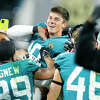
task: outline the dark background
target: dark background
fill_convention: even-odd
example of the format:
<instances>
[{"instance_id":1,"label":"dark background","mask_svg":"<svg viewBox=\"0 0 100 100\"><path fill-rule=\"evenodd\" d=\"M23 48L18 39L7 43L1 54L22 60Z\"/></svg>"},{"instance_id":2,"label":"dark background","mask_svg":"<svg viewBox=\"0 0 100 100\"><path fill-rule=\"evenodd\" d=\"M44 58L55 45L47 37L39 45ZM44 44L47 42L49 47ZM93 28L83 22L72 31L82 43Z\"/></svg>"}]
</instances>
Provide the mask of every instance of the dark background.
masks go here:
<instances>
[{"instance_id":1,"label":"dark background","mask_svg":"<svg viewBox=\"0 0 100 100\"><path fill-rule=\"evenodd\" d=\"M14 9L16 9L16 7L18 7L20 3L21 0L0 0L0 20L1 18L5 19L9 19L9 27L13 25L13 21L14 15L15 14Z\"/></svg>"}]
</instances>

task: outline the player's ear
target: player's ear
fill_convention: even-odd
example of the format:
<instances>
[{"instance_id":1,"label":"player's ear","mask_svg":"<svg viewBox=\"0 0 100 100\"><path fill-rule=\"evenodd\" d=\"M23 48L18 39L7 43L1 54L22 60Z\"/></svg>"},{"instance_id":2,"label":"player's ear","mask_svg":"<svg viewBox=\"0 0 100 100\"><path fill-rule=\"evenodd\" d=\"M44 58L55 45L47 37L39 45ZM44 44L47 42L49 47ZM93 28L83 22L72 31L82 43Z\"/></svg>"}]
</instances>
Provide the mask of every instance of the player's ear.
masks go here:
<instances>
[{"instance_id":1,"label":"player's ear","mask_svg":"<svg viewBox=\"0 0 100 100\"><path fill-rule=\"evenodd\" d=\"M66 26L67 28L67 23L64 22L62 26L63 30Z\"/></svg>"}]
</instances>

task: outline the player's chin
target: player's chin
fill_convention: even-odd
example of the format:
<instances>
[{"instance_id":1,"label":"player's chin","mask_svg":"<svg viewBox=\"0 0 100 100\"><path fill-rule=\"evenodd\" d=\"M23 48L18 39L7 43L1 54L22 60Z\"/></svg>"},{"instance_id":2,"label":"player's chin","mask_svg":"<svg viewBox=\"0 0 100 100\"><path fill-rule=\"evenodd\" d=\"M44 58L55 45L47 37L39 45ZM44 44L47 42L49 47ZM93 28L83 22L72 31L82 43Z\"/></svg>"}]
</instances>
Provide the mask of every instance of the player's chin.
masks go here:
<instances>
[{"instance_id":1,"label":"player's chin","mask_svg":"<svg viewBox=\"0 0 100 100\"><path fill-rule=\"evenodd\" d=\"M54 27L48 27L48 31L55 31L57 29Z\"/></svg>"},{"instance_id":2,"label":"player's chin","mask_svg":"<svg viewBox=\"0 0 100 100\"><path fill-rule=\"evenodd\" d=\"M51 29L53 30L48 30L49 33L55 34L56 33L55 29Z\"/></svg>"}]
</instances>

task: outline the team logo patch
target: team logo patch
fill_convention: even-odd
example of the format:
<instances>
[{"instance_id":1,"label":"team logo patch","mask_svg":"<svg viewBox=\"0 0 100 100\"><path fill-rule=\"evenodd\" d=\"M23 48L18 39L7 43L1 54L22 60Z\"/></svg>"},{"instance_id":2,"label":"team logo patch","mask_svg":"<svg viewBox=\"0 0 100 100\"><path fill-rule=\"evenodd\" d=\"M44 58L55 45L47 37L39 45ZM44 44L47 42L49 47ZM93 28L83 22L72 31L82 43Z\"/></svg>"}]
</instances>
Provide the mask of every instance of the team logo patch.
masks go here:
<instances>
[{"instance_id":1,"label":"team logo patch","mask_svg":"<svg viewBox=\"0 0 100 100\"><path fill-rule=\"evenodd\" d=\"M55 48L54 47L53 43L49 43L49 47L51 48Z\"/></svg>"}]
</instances>

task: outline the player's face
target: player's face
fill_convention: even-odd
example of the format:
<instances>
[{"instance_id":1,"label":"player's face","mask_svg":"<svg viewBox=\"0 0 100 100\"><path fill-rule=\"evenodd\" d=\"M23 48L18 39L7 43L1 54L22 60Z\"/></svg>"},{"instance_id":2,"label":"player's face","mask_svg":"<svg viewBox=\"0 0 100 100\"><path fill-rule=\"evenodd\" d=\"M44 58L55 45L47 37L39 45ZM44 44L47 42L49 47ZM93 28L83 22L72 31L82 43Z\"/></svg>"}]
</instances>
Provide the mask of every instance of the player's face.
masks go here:
<instances>
[{"instance_id":1,"label":"player's face","mask_svg":"<svg viewBox=\"0 0 100 100\"><path fill-rule=\"evenodd\" d=\"M53 12L50 12L47 20L47 24L48 32L54 34L61 34L63 29L64 29L65 26L66 28L66 23L64 23L64 21L61 15L61 14Z\"/></svg>"}]
</instances>

